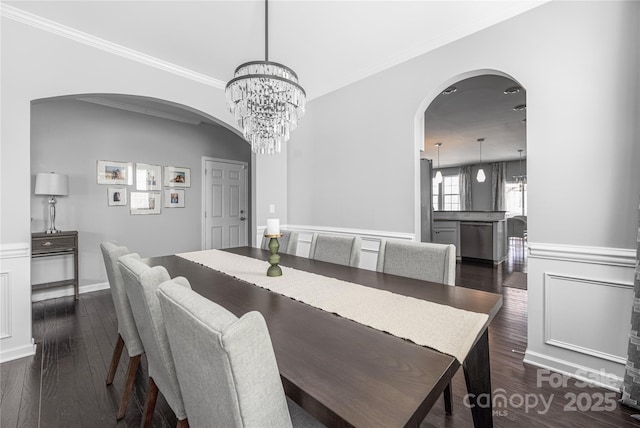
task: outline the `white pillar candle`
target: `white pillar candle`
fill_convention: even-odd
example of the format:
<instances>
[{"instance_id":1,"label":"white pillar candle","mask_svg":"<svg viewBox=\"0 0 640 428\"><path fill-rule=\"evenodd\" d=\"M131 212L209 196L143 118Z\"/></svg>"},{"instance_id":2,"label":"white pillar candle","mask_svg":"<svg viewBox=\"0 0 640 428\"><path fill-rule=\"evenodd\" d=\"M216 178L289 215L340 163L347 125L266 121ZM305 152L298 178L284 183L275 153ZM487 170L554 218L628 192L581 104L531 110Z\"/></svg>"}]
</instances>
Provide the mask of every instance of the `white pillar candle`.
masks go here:
<instances>
[{"instance_id":1,"label":"white pillar candle","mask_svg":"<svg viewBox=\"0 0 640 428\"><path fill-rule=\"evenodd\" d=\"M267 219L267 235L275 235L280 234L280 230L279 219Z\"/></svg>"}]
</instances>

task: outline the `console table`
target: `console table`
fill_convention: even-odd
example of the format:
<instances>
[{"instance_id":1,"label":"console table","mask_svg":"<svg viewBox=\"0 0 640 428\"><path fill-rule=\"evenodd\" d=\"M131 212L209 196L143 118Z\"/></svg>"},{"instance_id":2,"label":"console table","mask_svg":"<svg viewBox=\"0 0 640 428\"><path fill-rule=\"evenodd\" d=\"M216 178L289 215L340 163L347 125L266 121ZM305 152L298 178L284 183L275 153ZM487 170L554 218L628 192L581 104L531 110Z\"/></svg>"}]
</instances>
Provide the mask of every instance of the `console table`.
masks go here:
<instances>
[{"instance_id":1,"label":"console table","mask_svg":"<svg viewBox=\"0 0 640 428\"><path fill-rule=\"evenodd\" d=\"M78 231L65 231L55 234L43 233L32 233L32 258L50 257L64 255L73 255L74 261L74 275L72 279L36 284L32 285L32 288L37 289L70 285L74 285L74 293L76 301L79 297L78 266Z\"/></svg>"}]
</instances>

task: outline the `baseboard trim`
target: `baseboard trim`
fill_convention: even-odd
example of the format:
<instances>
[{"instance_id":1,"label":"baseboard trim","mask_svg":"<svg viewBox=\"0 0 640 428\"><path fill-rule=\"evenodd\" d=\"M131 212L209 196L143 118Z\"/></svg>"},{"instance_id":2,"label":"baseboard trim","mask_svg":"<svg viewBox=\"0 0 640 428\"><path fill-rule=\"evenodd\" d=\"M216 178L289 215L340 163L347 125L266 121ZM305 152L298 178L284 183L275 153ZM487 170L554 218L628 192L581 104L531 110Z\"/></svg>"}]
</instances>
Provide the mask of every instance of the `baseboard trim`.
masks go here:
<instances>
[{"instance_id":1,"label":"baseboard trim","mask_svg":"<svg viewBox=\"0 0 640 428\"><path fill-rule=\"evenodd\" d=\"M63 287L58 287L54 289L46 289L34 291L32 294L32 302L40 301L62 297L73 296L74 292L73 286L67 286ZM109 289L110 287L108 282L102 282L104 283L89 284L79 287L79 293L82 294Z\"/></svg>"},{"instance_id":2,"label":"baseboard trim","mask_svg":"<svg viewBox=\"0 0 640 428\"><path fill-rule=\"evenodd\" d=\"M543 369L562 374L580 381L616 392L620 392L623 381L623 378L613 374L604 372L604 370L597 370L576 364L569 361L549 356L529 350L526 350L523 362Z\"/></svg>"},{"instance_id":3,"label":"baseboard trim","mask_svg":"<svg viewBox=\"0 0 640 428\"><path fill-rule=\"evenodd\" d=\"M33 339L31 339L31 344L17 348L7 350L3 348L0 354L0 363L3 363L21 358L28 357L36 354L36 345Z\"/></svg>"},{"instance_id":4,"label":"baseboard trim","mask_svg":"<svg viewBox=\"0 0 640 428\"><path fill-rule=\"evenodd\" d=\"M603 247L596 247L542 243L528 242L529 256L531 258L559 260L585 263L592 264L597 264L635 268L636 260L636 249L630 249Z\"/></svg>"}]
</instances>

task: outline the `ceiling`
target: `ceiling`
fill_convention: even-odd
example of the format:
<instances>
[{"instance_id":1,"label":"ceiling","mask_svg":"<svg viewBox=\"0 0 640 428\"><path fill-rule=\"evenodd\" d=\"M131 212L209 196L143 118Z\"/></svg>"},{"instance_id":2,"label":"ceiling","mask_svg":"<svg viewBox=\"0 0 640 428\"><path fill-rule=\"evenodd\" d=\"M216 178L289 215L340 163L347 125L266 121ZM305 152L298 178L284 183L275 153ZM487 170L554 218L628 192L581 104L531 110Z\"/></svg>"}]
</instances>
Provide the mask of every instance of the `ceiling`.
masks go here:
<instances>
[{"instance_id":1,"label":"ceiling","mask_svg":"<svg viewBox=\"0 0 640 428\"><path fill-rule=\"evenodd\" d=\"M269 59L286 65L295 70L310 100L331 92L385 69L505 20L545 3L550 0L495 0L445 1L415 0L411 1L273 0L269 2ZM264 2L251 0L220 1L216 0L182 1L10 1L0 0L3 6L2 15L20 16L19 20L38 23L40 27L54 28L57 34L77 34L76 40L91 40L104 41L151 57L204 77L211 86L223 88L238 65L244 62L264 59ZM441 136L443 143L454 140ZM494 139L485 131L488 142ZM446 152L443 145L441 160ZM163 105L161 111L171 108ZM145 104L143 108L153 108Z\"/></svg>"},{"instance_id":2,"label":"ceiling","mask_svg":"<svg viewBox=\"0 0 640 428\"><path fill-rule=\"evenodd\" d=\"M436 143L441 143L439 162L440 167L446 167L480 163L480 149L482 149L482 162L490 162L519 159L518 149L523 149L523 158L526 158L526 111L513 108L526 105L526 91L510 78L494 75L484 75L463 80L452 85L456 90L448 95L445 90L429 105L425 114L424 151L420 157L434 159L434 167L438 167L438 160ZM505 94L505 90L514 87L520 88L517 93ZM480 148L479 138L485 138Z\"/></svg>"}]
</instances>

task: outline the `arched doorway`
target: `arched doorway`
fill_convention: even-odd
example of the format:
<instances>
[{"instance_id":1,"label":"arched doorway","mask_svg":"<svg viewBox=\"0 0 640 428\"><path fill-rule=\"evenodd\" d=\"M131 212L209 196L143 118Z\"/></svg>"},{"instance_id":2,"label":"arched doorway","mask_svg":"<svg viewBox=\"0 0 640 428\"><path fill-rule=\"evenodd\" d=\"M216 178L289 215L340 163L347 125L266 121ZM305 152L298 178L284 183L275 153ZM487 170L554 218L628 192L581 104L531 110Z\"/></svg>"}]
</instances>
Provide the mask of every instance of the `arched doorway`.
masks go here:
<instances>
[{"instance_id":1,"label":"arched doorway","mask_svg":"<svg viewBox=\"0 0 640 428\"><path fill-rule=\"evenodd\" d=\"M106 282L99 252L99 242L114 240L145 257L201 249L203 192L203 157L239 161L248 165L247 174L251 175L252 156L249 145L237 132L213 117L190 107L159 99L121 94L82 94L35 100L31 106L31 175L45 171L60 172L69 175L69 196L59 198L56 225L61 229L79 231L80 290L97 289ZM190 174L190 182L172 186L161 179L150 189L141 188L136 172L141 164L157 168L165 177L166 167L175 167ZM97 174L99 161L112 161L131 165L133 177L129 183L100 183ZM56 275L65 276L65 265L40 266L32 264L32 283L57 281ZM31 227L33 232L44 230L46 201L31 192ZM133 210L133 195L145 194L153 196L153 210ZM108 197L114 192L118 194L118 204ZM250 196L252 179L248 179L248 193ZM247 208L252 212L251 197ZM48 292L66 292L52 289Z\"/></svg>"},{"instance_id":2,"label":"arched doorway","mask_svg":"<svg viewBox=\"0 0 640 428\"><path fill-rule=\"evenodd\" d=\"M416 145L422 159L432 160L432 173L425 179L424 174L417 187L423 200L417 227L424 241L456 244L458 260L478 261L487 259L500 267L493 279L499 286L515 272L526 272L526 254L525 247L526 229L526 90L513 78L503 73L490 70L480 70L455 77L442 84L438 93L427 98L421 105L421 118L416 113ZM488 215L499 210L506 211L507 220L482 229L480 223L474 225L473 235L468 235L472 222L459 221L468 218L489 222L498 216ZM484 255L478 254L478 250L469 251L470 242L488 240L492 240L493 246L484 245ZM436 183L434 179L436 170L440 170L442 182ZM485 174L485 180L477 180L480 169ZM520 280L520 286L526 287L526 276ZM479 230L483 230L485 237L478 237ZM497 184L496 175L502 179ZM431 202L425 205L425 198ZM481 218L486 212L487 219Z\"/></svg>"}]
</instances>

